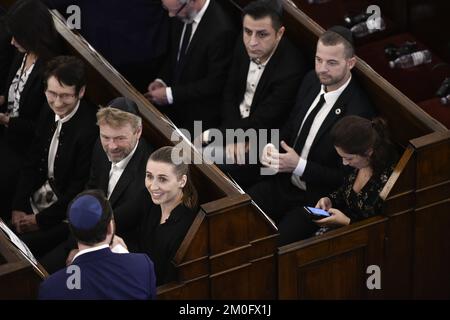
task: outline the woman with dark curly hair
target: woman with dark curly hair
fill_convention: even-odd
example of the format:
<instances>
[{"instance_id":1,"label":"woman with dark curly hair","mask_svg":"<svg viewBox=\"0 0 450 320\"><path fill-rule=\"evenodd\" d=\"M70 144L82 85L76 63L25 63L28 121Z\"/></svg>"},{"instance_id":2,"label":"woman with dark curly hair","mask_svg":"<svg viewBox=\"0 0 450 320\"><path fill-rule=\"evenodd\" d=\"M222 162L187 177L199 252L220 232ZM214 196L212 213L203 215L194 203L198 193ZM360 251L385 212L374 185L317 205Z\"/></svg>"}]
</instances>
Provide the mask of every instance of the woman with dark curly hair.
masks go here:
<instances>
[{"instance_id":1,"label":"woman with dark curly hair","mask_svg":"<svg viewBox=\"0 0 450 320\"><path fill-rule=\"evenodd\" d=\"M337 153L343 158L343 164L354 168L353 172L347 176L342 186L327 197L321 198L315 206L329 212L330 217L314 221L322 228L315 234L319 234L329 229L349 224L372 216L381 213L382 207L382 201L378 196L392 172L395 164L396 154L388 137L386 122L380 118L376 118L372 121L355 116L350 116L342 119L333 127L332 136Z\"/></svg>"},{"instance_id":2,"label":"woman with dark curly hair","mask_svg":"<svg viewBox=\"0 0 450 320\"><path fill-rule=\"evenodd\" d=\"M336 151L342 159L344 165L354 168L346 177L340 188L329 195L320 199L315 207L327 211L329 216L315 221L303 210L287 217L281 222L279 228L281 245L307 238L315 234L322 234L330 229L351 224L380 213L382 209L382 201L379 195L392 172L397 159L397 154L389 139L386 122L381 117L371 120L357 116L347 116L338 121L332 129L331 134Z\"/></svg>"}]
</instances>

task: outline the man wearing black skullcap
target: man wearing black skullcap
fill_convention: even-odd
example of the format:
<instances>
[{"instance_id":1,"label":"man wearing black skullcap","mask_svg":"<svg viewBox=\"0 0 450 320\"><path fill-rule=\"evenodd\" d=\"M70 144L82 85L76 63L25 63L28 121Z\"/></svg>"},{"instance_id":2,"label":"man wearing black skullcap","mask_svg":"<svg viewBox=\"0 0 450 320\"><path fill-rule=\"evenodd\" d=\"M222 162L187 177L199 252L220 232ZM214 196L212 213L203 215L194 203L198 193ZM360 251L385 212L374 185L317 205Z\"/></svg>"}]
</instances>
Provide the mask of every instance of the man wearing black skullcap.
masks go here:
<instances>
[{"instance_id":1,"label":"man wearing black skullcap","mask_svg":"<svg viewBox=\"0 0 450 320\"><path fill-rule=\"evenodd\" d=\"M334 26L321 35L317 43L315 61L315 70L306 75L297 95L297 101L289 120L282 129L280 135L280 150L270 143L264 148L261 163L277 173L254 185L248 192L256 202L278 224L280 235L278 244L283 245L303 238L307 235L313 235L318 228L313 222L300 213L304 205L315 205L322 194L326 194L341 185L344 175L342 161L335 150L329 132L332 126L341 118L348 115L356 115L369 118L375 114L371 103L351 72L356 63L351 32L342 26Z\"/></svg>"},{"instance_id":2,"label":"man wearing black skullcap","mask_svg":"<svg viewBox=\"0 0 450 320\"><path fill-rule=\"evenodd\" d=\"M136 221L140 219L137 215L139 211L127 209L136 202L136 197L145 187L144 183L146 162L152 150L149 144L141 137L142 129L142 120L138 112L138 108L134 101L124 97L120 97L111 101L106 108L101 108L97 113L97 123L100 129L100 137L94 147L89 181L86 189L102 189L107 196L114 211L118 235L124 238L127 243L133 243L133 231ZM63 267L70 251L77 248L74 238L69 238L39 260L49 274Z\"/></svg>"},{"instance_id":3,"label":"man wearing black skullcap","mask_svg":"<svg viewBox=\"0 0 450 320\"><path fill-rule=\"evenodd\" d=\"M118 299L122 300L129 299L154 299L156 295L154 265L147 255L141 254L127 253L125 248L124 253L115 253L109 248L117 245L114 240L114 223L112 210L102 191L96 190L88 190L77 196L68 207L67 217L71 232L76 239L80 250L68 267L61 270L52 275L42 283L39 292L39 299Z\"/></svg>"}]
</instances>

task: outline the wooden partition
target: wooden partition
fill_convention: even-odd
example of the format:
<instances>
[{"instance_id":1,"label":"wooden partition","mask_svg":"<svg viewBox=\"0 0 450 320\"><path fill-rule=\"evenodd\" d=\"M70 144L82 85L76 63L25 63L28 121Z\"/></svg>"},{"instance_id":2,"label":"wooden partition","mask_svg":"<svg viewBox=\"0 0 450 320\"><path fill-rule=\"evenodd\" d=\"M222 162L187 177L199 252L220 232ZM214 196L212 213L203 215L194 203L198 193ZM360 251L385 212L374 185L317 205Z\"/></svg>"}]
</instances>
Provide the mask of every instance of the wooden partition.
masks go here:
<instances>
[{"instance_id":1,"label":"wooden partition","mask_svg":"<svg viewBox=\"0 0 450 320\"><path fill-rule=\"evenodd\" d=\"M276 243L277 231L273 224L251 203L251 199L239 191L216 166L204 164L194 164L192 169L194 183L199 193L200 209L173 262L178 272L178 280L158 288L158 298L197 299L276 299ZM68 53L79 57L84 61L88 69L87 98L96 105L105 105L116 96L125 96L135 101L144 120L144 136L155 148L178 143L178 139L171 139L175 130L167 119L138 92L99 54L79 35L68 29L61 16L56 12L52 12L57 31L63 39ZM10 277L11 285L19 287L17 293L6 293L5 297L18 298L28 298L32 296L27 290L29 286L20 281L14 282L16 276L15 269L31 268L21 261L21 265L0 269L3 274L3 278ZM198 157L187 141L182 141L183 146L191 151L193 157ZM1 0L0 3L7 7L12 1ZM35 275L31 273L25 276L30 282ZM4 250L4 244L0 242L0 248Z\"/></svg>"},{"instance_id":2,"label":"wooden partition","mask_svg":"<svg viewBox=\"0 0 450 320\"><path fill-rule=\"evenodd\" d=\"M32 265L28 261L11 242L5 235L1 229L0 231L0 300L11 299L36 299L40 282L42 281L42 277L47 275L44 271L42 275L34 270Z\"/></svg>"},{"instance_id":3,"label":"wooden partition","mask_svg":"<svg viewBox=\"0 0 450 320\"><path fill-rule=\"evenodd\" d=\"M375 103L379 112L391 125L394 140L402 147L403 154L381 195L386 202L383 215L329 232L323 235L291 244L277 249L276 244L277 230L252 203L248 196L239 192L215 166L203 164L193 166L194 181L200 192L201 208L173 261L178 271L177 281L158 287L158 298L163 299L240 299L359 298L450 298L450 284L448 272L450 268L450 250L446 233L450 225L450 169L450 134L438 121L432 118L375 72L359 58L356 74ZM82 58L89 67L88 98L98 104L104 104L120 94L135 100L144 119L144 136L156 147L174 143L170 138L174 130L157 110L80 37L71 32L58 17L54 16L58 31L65 40L69 52ZM323 30L290 1L284 0L284 6L289 37L303 50L313 52L318 36ZM381 290L368 290L366 284L367 268L372 265L379 266L381 271ZM241 5L248 1L235 1Z\"/></svg>"},{"instance_id":4,"label":"wooden partition","mask_svg":"<svg viewBox=\"0 0 450 320\"><path fill-rule=\"evenodd\" d=\"M194 223L190 229L174 260L180 280L158 288L158 298L211 299L251 298L260 299L271 299L276 297L276 229L263 214L252 205L249 197L240 193L214 165L200 164L193 166L193 180L199 192L201 207ZM82 58L89 67L89 77L87 87L87 97L96 104L103 105L118 95L131 98L138 104L139 110L144 119L144 136L155 147L174 144L171 138L174 129L161 113L155 108L138 92L106 61L80 37L76 35L66 27L62 19L54 15L55 21L58 31L64 39L70 53ZM182 142L185 148L191 149L193 158L198 156L186 142Z\"/></svg>"},{"instance_id":5,"label":"wooden partition","mask_svg":"<svg viewBox=\"0 0 450 320\"><path fill-rule=\"evenodd\" d=\"M401 159L382 193L385 203L384 216L389 219L375 218L352 225L319 237L302 241L280 248L279 255L279 286L280 298L341 298L345 297L372 298L450 298L450 283L448 274L450 259L449 243L445 232L450 222L450 180L449 131L438 121L430 116L378 74L364 61L359 58L354 72L374 102L380 115L388 120L394 141L405 149ZM318 37L324 30L308 16L298 9L292 1L283 1L288 36L301 48L309 48L313 53ZM381 291L368 291L364 284L369 274L361 278L361 274L373 260L380 266L383 280ZM346 273L345 268L350 268L352 276ZM295 273L295 279L284 278ZM343 281L334 279L339 274Z\"/></svg>"}]
</instances>

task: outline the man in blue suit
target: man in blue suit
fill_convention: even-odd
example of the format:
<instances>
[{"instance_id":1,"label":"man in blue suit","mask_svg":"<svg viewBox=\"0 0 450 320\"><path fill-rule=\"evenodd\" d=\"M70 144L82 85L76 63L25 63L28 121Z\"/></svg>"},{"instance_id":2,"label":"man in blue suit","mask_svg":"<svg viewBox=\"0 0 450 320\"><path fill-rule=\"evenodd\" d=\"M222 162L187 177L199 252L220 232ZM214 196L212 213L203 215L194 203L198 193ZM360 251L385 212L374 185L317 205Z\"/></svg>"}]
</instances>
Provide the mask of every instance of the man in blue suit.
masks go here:
<instances>
[{"instance_id":1,"label":"man in blue suit","mask_svg":"<svg viewBox=\"0 0 450 320\"><path fill-rule=\"evenodd\" d=\"M114 241L114 224L111 206L101 190L88 190L78 195L71 203L68 208L68 220L70 229L78 244L80 250L69 266L53 274L42 283L39 292L39 299L154 299L156 295L156 282L153 263L147 255L128 253L125 244Z\"/></svg>"}]
</instances>

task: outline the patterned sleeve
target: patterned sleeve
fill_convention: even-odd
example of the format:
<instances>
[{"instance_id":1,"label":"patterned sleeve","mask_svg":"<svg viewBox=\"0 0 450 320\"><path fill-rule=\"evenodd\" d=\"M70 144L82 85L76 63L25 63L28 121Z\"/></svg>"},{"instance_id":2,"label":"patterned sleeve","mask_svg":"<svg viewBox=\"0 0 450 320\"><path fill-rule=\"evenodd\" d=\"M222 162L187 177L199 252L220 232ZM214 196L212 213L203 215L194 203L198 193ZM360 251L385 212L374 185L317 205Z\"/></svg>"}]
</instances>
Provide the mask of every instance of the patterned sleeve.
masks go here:
<instances>
[{"instance_id":1,"label":"patterned sleeve","mask_svg":"<svg viewBox=\"0 0 450 320\"><path fill-rule=\"evenodd\" d=\"M332 203L332 207L335 208L342 208L346 206L345 195L345 191L348 189L349 185L349 176L346 176L342 185L328 196L330 199Z\"/></svg>"}]
</instances>

